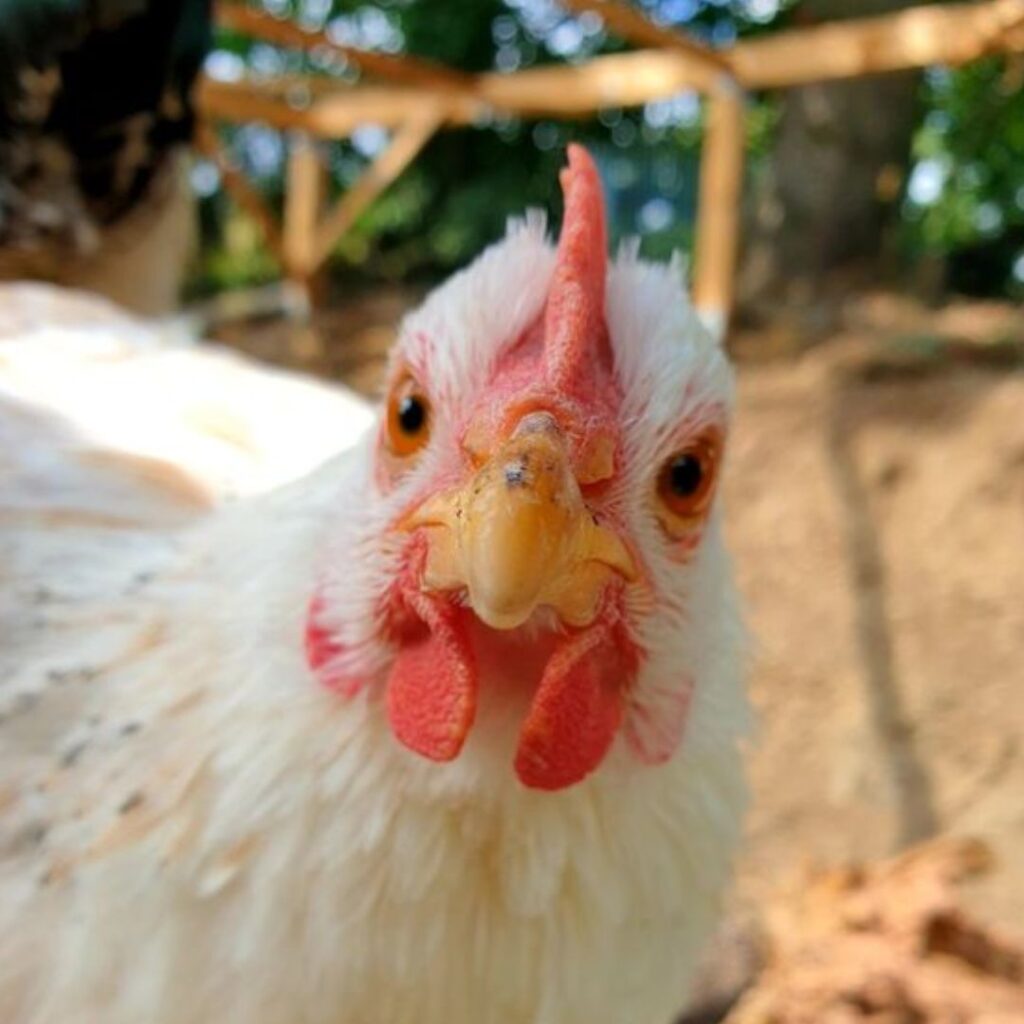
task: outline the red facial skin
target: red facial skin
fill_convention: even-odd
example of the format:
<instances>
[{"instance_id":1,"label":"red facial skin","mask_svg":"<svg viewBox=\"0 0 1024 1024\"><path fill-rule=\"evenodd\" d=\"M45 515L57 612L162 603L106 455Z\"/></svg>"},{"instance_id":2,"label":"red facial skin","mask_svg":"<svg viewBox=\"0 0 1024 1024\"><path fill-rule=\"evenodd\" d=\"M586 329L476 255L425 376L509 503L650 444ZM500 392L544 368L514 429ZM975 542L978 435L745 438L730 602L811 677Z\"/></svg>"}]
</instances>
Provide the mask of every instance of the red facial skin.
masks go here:
<instances>
[{"instance_id":1,"label":"red facial skin","mask_svg":"<svg viewBox=\"0 0 1024 1024\"><path fill-rule=\"evenodd\" d=\"M318 588L312 596L307 614L304 637L304 647L307 663L322 685L346 698L354 697L363 687L363 681L349 677L338 665L345 648L323 623L324 597Z\"/></svg>"},{"instance_id":2,"label":"red facial skin","mask_svg":"<svg viewBox=\"0 0 1024 1024\"><path fill-rule=\"evenodd\" d=\"M600 184L592 161L580 147L570 147L570 166L562 174L567 209L545 313L502 357L488 386L462 426L466 470L497 448L528 412L542 409L552 413L565 439L570 460L586 496L596 496L610 481L587 483L588 459L597 446L620 453L619 395L604 318L606 237ZM550 645L519 738L514 767L519 779L529 787L554 791L581 781L602 762L622 726L628 741L641 760L657 764L672 755L690 702L686 687L667 723L644 723L644 710L632 707L629 694L643 656L626 629L621 584L608 586L597 618L587 627L561 630L543 642ZM387 680L386 706L393 733L406 747L432 760L449 761L458 756L470 731L477 708L479 678L473 614L455 595L425 592L421 585L427 539L414 533L404 553L403 568L384 598L380 617L396 654ZM334 670L343 651L319 623L319 597L314 597L307 626L306 647L309 664L324 685L349 696L361 687ZM387 488L398 468L384 456L378 462L378 481ZM625 523L607 523L622 534Z\"/></svg>"}]
</instances>

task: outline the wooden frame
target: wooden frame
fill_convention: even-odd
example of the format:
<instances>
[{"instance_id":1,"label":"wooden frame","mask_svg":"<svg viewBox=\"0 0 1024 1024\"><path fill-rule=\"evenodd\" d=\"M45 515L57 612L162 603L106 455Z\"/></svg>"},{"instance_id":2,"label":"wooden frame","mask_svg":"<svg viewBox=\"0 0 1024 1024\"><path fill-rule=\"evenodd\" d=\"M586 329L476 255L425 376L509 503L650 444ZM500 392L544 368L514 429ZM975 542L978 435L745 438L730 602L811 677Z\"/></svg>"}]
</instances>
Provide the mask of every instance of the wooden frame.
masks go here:
<instances>
[{"instance_id":1,"label":"wooden frame","mask_svg":"<svg viewBox=\"0 0 1024 1024\"><path fill-rule=\"evenodd\" d=\"M389 144L376 158L337 203L315 233L313 244L313 257L317 264L323 263L340 239L362 213L398 176L415 158L441 125L442 119L440 112L427 110L414 113L394 134Z\"/></svg>"},{"instance_id":2,"label":"wooden frame","mask_svg":"<svg viewBox=\"0 0 1024 1024\"><path fill-rule=\"evenodd\" d=\"M285 264L283 240L277 220L262 197L236 165L221 143L215 132L209 124L199 123L193 141L199 151L217 167L226 191L260 226L268 247L280 263Z\"/></svg>"},{"instance_id":3,"label":"wooden frame","mask_svg":"<svg viewBox=\"0 0 1024 1024\"><path fill-rule=\"evenodd\" d=\"M728 55L699 43L683 32L665 28L650 21L642 12L617 0L562 0L563 6L576 13L589 12L597 14L612 33L627 41L646 46L659 47L684 54L694 62L719 72L731 72L731 63Z\"/></svg>"},{"instance_id":4,"label":"wooden frame","mask_svg":"<svg viewBox=\"0 0 1024 1024\"><path fill-rule=\"evenodd\" d=\"M914 7L889 15L782 31L716 51L677 31L657 25L622 0L562 0L572 11L595 11L614 34L650 49L598 57L581 66L548 66L507 74L464 74L412 57L365 52L232 1L217 5L219 24L281 46L304 49L329 48L379 83L352 86L326 79L267 79L228 83L204 79L198 88L197 105L208 121L263 121L276 128L298 132L297 138L345 139L359 124L374 123L394 130L392 142L319 225L320 207L310 147L289 162L289 190L283 234L261 200L227 158L207 124L199 131L198 144L219 164L227 189L263 225L270 245L289 275L304 281L320 266L357 217L411 162L434 133L445 126L471 124L496 113L514 116L564 118L590 116L602 108L633 106L663 99L690 88L704 94L708 105L707 132L702 159L694 291L697 305L709 319L726 325L732 304L744 149L742 91L781 88L937 64L961 65L993 53L1024 52L1024 0L995 0ZM308 84L303 103L292 101L296 85Z\"/></svg>"},{"instance_id":5,"label":"wooden frame","mask_svg":"<svg viewBox=\"0 0 1024 1024\"><path fill-rule=\"evenodd\" d=\"M406 56L397 56L366 51L342 44L334 40L324 31L312 31L257 10L235 0L235 2L221 3L216 7L216 20L220 26L282 47L306 50L324 48L342 56L366 73L409 85L436 89L459 88L465 86L472 77L428 61Z\"/></svg>"},{"instance_id":6,"label":"wooden frame","mask_svg":"<svg viewBox=\"0 0 1024 1024\"><path fill-rule=\"evenodd\" d=\"M283 258L285 270L289 277L307 285L318 266L315 243L316 232L322 208L326 170L317 153L315 140L305 134L296 133L291 140L288 157L283 228Z\"/></svg>"},{"instance_id":7,"label":"wooden frame","mask_svg":"<svg viewBox=\"0 0 1024 1024\"><path fill-rule=\"evenodd\" d=\"M709 97L700 171L699 196L693 281L693 302L702 316L717 332L724 333L732 310L738 246L745 149L744 94L732 79L724 79L715 93Z\"/></svg>"}]
</instances>

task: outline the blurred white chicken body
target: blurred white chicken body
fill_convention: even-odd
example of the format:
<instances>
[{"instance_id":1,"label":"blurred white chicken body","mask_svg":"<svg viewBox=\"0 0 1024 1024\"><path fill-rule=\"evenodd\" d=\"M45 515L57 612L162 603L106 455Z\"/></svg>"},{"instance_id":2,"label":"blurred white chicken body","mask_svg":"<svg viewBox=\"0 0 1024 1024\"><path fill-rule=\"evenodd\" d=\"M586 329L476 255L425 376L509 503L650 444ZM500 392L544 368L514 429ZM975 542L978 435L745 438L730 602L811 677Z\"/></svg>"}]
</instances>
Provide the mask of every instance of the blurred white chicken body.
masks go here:
<instances>
[{"instance_id":1,"label":"blurred white chicken body","mask_svg":"<svg viewBox=\"0 0 1024 1024\"><path fill-rule=\"evenodd\" d=\"M4 318L20 307L24 325L0 340L0 775L0 1019L25 1024L510 1024L663 1024L681 1007L698 950L714 921L745 801L738 745L747 717L739 671L741 636L716 508L685 565L665 557L643 476L662 459L681 414L728 398L729 374L717 345L701 331L683 295L678 267L650 267L627 251L608 270L606 317L622 392L628 466L617 489L652 586L630 596L647 654L622 728L634 733L677 698L650 680L685 679L692 689L683 742L658 764L640 762L621 735L599 767L577 784L549 792L524 786L511 771L521 699L494 697L494 679L484 679L475 723L458 758L438 765L404 748L392 735L380 691L393 649L377 638L380 595L395 567L388 525L432 470L432 451L390 493L379 493L367 411L342 392L209 352L163 346L138 322L98 314L85 326L79 297L41 290L0 292ZM437 292L403 326L398 358L412 358L425 337L434 345L430 386L436 403L476 387L504 344L527 329L544 308L556 255L533 218ZM301 641L313 592L327 594L339 630L370 685L348 699L317 682ZM276 490L263 491L362 435L356 447ZM40 327L32 305L70 306L61 326ZM136 459L113 453L129 421ZM234 398L215 416L213 392ZM439 422L430 446L448 444Z\"/></svg>"}]
</instances>

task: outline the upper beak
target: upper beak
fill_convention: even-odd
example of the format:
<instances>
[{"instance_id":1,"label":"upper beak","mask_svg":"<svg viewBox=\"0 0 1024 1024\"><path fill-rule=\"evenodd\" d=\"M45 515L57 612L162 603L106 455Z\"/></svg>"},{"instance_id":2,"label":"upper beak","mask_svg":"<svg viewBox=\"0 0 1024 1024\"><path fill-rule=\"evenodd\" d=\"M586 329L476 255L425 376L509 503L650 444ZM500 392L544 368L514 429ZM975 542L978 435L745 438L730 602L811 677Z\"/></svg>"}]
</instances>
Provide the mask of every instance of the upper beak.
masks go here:
<instances>
[{"instance_id":1,"label":"upper beak","mask_svg":"<svg viewBox=\"0 0 1024 1024\"><path fill-rule=\"evenodd\" d=\"M414 511L403 523L404 528L428 527L429 548L422 585L433 590L450 590L465 587L474 612L484 622L497 629L512 629L525 623L539 606L551 606L568 625L587 626L596 616L605 586L614 573L631 580L637 575L635 562L617 533L597 523L585 505L569 459L565 440L552 415L537 411L524 417L511 435L476 472L464 487L438 495Z\"/></svg>"}]
</instances>

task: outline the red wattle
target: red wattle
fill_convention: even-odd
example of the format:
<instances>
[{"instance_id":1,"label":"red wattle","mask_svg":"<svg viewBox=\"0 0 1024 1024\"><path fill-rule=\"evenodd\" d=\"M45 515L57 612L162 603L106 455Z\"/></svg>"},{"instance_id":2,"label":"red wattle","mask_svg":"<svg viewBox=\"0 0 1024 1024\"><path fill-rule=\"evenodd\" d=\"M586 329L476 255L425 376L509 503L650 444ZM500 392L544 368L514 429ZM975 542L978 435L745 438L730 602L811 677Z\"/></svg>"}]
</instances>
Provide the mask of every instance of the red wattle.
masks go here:
<instances>
[{"instance_id":1,"label":"red wattle","mask_svg":"<svg viewBox=\"0 0 1024 1024\"><path fill-rule=\"evenodd\" d=\"M402 641L391 670L387 687L387 708L390 724L397 739L411 750L434 761L450 761L458 755L475 717L477 702L477 672L465 625L459 620L456 610L448 602L417 593L408 599L412 610L425 628Z\"/></svg>"},{"instance_id":2,"label":"red wattle","mask_svg":"<svg viewBox=\"0 0 1024 1024\"><path fill-rule=\"evenodd\" d=\"M611 746L623 716L622 682L629 672L628 660L607 626L598 625L561 641L545 669L541 683L521 732L515 763L516 774L526 786L544 790L556 790L579 782L599 765Z\"/></svg>"}]
</instances>

